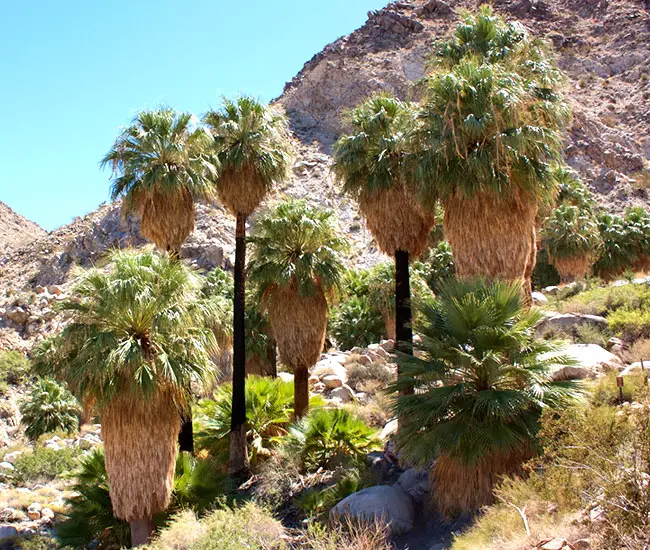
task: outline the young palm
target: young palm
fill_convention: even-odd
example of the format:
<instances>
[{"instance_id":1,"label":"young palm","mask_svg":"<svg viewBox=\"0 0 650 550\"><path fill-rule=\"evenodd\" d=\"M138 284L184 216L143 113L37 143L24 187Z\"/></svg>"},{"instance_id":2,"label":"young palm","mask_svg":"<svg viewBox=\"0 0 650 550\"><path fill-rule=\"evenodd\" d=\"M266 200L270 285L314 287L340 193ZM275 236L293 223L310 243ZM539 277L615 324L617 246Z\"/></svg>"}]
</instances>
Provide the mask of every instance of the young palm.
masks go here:
<instances>
[{"instance_id":1,"label":"young palm","mask_svg":"<svg viewBox=\"0 0 650 550\"><path fill-rule=\"evenodd\" d=\"M142 234L161 250L177 256L182 245L194 228L196 200L209 198L212 193L212 179L217 171L217 160L208 153L211 142L209 134L197 124L195 117L189 113L178 113L167 107L156 110L146 110L137 114L130 126L123 131L108 154L102 159L102 166L110 165L114 174L111 191L113 200L123 197L122 209L124 214L135 213L140 217Z\"/></svg>"},{"instance_id":2,"label":"young palm","mask_svg":"<svg viewBox=\"0 0 650 550\"><path fill-rule=\"evenodd\" d=\"M349 122L355 133L340 138L334 147L334 172L343 183L343 191L355 198L380 248L395 259L395 300L396 336L398 348L407 353L412 352L409 261L419 255L426 247L429 234L434 224L434 217L421 206L411 186L407 161L411 148L408 136L415 124L415 114L411 105L389 96L374 95L349 113Z\"/></svg>"},{"instance_id":3,"label":"young palm","mask_svg":"<svg viewBox=\"0 0 650 550\"><path fill-rule=\"evenodd\" d=\"M563 282L584 278L588 272L594 257L602 244L601 238L595 218L588 212L583 211L577 206L562 204L552 212L550 216L545 220L542 232L543 245L548 252L550 262L555 266Z\"/></svg>"},{"instance_id":4,"label":"young palm","mask_svg":"<svg viewBox=\"0 0 650 550\"><path fill-rule=\"evenodd\" d=\"M518 472L523 462L535 452L538 423L542 409L548 406L558 406L577 394L571 382L552 382L552 373L557 366L572 364L573 360L561 354L553 342L535 339L535 327L543 314L522 308L520 286L516 283L497 282L489 284L480 282L445 283L434 303L424 307L420 358L403 355L399 358L404 375L397 385L413 385L416 394L397 397L397 412L408 420L399 434L400 449L407 461L426 468L434 460L432 475L434 501L441 513L447 516L477 509L491 500L493 487L500 476Z\"/></svg>"},{"instance_id":5,"label":"young palm","mask_svg":"<svg viewBox=\"0 0 650 550\"><path fill-rule=\"evenodd\" d=\"M117 517L131 523L133 547L145 543L151 533L153 516L168 506L172 488L180 420L179 411L185 409L190 398L188 390L191 381L203 379L209 366L209 358L216 345L210 322L219 315L201 298L197 277L181 263L153 253L118 252L112 256L110 269L106 272L95 269L86 272L75 285L70 298L60 304L70 321L64 330L39 349L36 359L40 369L66 381L77 396L93 398L101 420L113 509Z\"/></svg>"},{"instance_id":6,"label":"young palm","mask_svg":"<svg viewBox=\"0 0 650 550\"><path fill-rule=\"evenodd\" d=\"M521 25L507 23L493 13L491 7L482 7L476 15L466 14L452 40L439 49L434 72L427 78L426 95L420 115L418 169L418 180L426 182L424 192L442 200L445 212L444 231L453 251L457 275L461 278L483 277L522 281L533 269L526 266L534 261L534 228L538 205L544 197L552 194L555 185L550 163L559 158L561 151L561 132L569 116L567 105L557 91L562 75L549 59L541 42L531 39Z\"/></svg>"},{"instance_id":7,"label":"young palm","mask_svg":"<svg viewBox=\"0 0 650 550\"><path fill-rule=\"evenodd\" d=\"M344 241L337 235L332 222L332 213L308 205L302 201L286 201L257 220L252 242L254 246L249 269L251 280L255 281L268 316L283 362L291 367L294 373L294 411L296 417L301 417L307 412L309 405L309 390L308 386L309 368L315 364L323 350L329 310L327 296L338 287L344 269L337 254L344 247Z\"/></svg>"},{"instance_id":8,"label":"young palm","mask_svg":"<svg viewBox=\"0 0 650 550\"><path fill-rule=\"evenodd\" d=\"M246 360L245 355L245 234L246 219L257 207L274 186L288 177L291 166L291 149L285 117L274 107L266 106L249 97L242 97L234 101L225 99L220 109L206 114L204 120L213 134L213 149L220 163L220 172L215 181L217 193L220 199L236 218L236 232L233 322L234 327L233 372L233 406L231 440L230 472L234 475L244 475L248 472L245 424L246 420L245 391Z\"/></svg>"}]
</instances>

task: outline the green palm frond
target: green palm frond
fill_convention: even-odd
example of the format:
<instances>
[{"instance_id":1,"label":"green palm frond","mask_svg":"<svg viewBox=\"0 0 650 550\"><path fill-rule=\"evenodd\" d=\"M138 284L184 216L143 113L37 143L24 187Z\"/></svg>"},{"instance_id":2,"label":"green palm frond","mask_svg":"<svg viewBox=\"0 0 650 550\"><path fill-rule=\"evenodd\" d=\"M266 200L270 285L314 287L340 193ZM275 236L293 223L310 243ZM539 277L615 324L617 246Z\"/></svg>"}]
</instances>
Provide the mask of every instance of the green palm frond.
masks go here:
<instances>
[{"instance_id":1,"label":"green palm frond","mask_svg":"<svg viewBox=\"0 0 650 550\"><path fill-rule=\"evenodd\" d=\"M403 374L392 390L408 387L414 388L414 394L398 396L397 411L405 420L399 437L404 457L423 466L442 453L469 464L490 453L505 451L521 446L534 447L539 418L543 407L561 406L579 394L575 384L552 381L552 374L557 367L575 364L575 360L563 354L560 346L553 341L535 340L535 327L541 318L541 312L521 308L520 287L516 284L463 281L443 285L436 301L423 308L422 342L419 346L419 357L400 355L399 362Z\"/></svg>"},{"instance_id":2,"label":"green palm frond","mask_svg":"<svg viewBox=\"0 0 650 550\"><path fill-rule=\"evenodd\" d=\"M312 295L317 287L326 292L336 290L340 284L343 268L339 255L346 243L338 234L332 219L333 213L310 205L302 201L289 200L280 204L260 217L256 222L251 240L252 252L248 268L250 279L257 286L260 296L276 286L294 286L302 296Z\"/></svg>"},{"instance_id":3,"label":"green palm frond","mask_svg":"<svg viewBox=\"0 0 650 550\"><path fill-rule=\"evenodd\" d=\"M38 379L32 389L29 399L21 404L22 423L26 426L25 433L30 439L35 439L46 433L58 430L73 432L78 428L80 415L82 411L79 402L68 390L65 386L51 379Z\"/></svg>"},{"instance_id":4,"label":"green palm frond","mask_svg":"<svg viewBox=\"0 0 650 550\"><path fill-rule=\"evenodd\" d=\"M577 206L562 204L552 212L550 216L545 220L541 235L544 245L552 258L558 258L578 256L590 256L596 253L602 244L601 236L595 218L587 211L583 211Z\"/></svg>"},{"instance_id":5,"label":"green palm frond","mask_svg":"<svg viewBox=\"0 0 650 550\"><path fill-rule=\"evenodd\" d=\"M111 254L109 270L91 269L81 276L74 286L69 298L59 304L59 309L68 316L69 322L62 332L41 346L36 354L36 363L39 370L66 381L77 395L93 396L100 407L116 395L132 395L134 399L142 399L163 388L170 391L182 401L191 380L203 380L210 368L209 357L217 348L212 326L221 313L212 301L201 299L198 276L181 263L154 253L118 252Z\"/></svg>"}]
</instances>

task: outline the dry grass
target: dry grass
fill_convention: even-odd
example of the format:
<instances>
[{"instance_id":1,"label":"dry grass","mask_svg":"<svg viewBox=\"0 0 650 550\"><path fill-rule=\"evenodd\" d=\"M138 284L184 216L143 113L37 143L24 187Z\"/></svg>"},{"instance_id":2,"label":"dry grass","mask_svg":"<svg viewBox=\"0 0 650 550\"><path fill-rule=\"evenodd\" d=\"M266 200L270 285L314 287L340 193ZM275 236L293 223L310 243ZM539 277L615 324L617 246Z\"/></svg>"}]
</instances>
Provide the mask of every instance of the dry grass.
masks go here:
<instances>
[{"instance_id":1,"label":"dry grass","mask_svg":"<svg viewBox=\"0 0 650 550\"><path fill-rule=\"evenodd\" d=\"M645 368L650 369L650 338L644 338L634 342L625 353L625 360L629 362L635 362L643 360Z\"/></svg>"},{"instance_id":2,"label":"dry grass","mask_svg":"<svg viewBox=\"0 0 650 550\"><path fill-rule=\"evenodd\" d=\"M6 487L0 494L0 510L8 508L12 508L20 510L26 510L32 503L37 502L43 506L58 511L62 510L63 504L59 498L61 494L53 486L44 486L36 489L30 490L23 488Z\"/></svg>"},{"instance_id":3,"label":"dry grass","mask_svg":"<svg viewBox=\"0 0 650 550\"><path fill-rule=\"evenodd\" d=\"M589 271L592 263L592 258L588 255L581 255L583 256L557 257L551 258L551 262L555 267L560 275L561 281L565 283L585 278Z\"/></svg>"},{"instance_id":4,"label":"dry grass","mask_svg":"<svg viewBox=\"0 0 650 550\"><path fill-rule=\"evenodd\" d=\"M514 189L508 197L501 197L485 192L479 192L469 198L459 192L444 201L445 221L445 234L451 246L458 278L470 278L481 277L514 281L524 281L531 254L531 232L534 227L537 208L534 201L522 191Z\"/></svg>"},{"instance_id":5,"label":"dry grass","mask_svg":"<svg viewBox=\"0 0 650 550\"><path fill-rule=\"evenodd\" d=\"M356 402L344 406L369 426L378 429L382 429L393 416L393 405L390 398L383 393L378 392L369 397L367 402L363 404Z\"/></svg>"},{"instance_id":6,"label":"dry grass","mask_svg":"<svg viewBox=\"0 0 650 550\"><path fill-rule=\"evenodd\" d=\"M190 193L186 188L172 194L161 192L157 189L147 193L141 193L135 200L137 209L141 218L141 231L144 237L153 242L159 250L177 253L194 228L195 219L194 202Z\"/></svg>"},{"instance_id":7,"label":"dry grass","mask_svg":"<svg viewBox=\"0 0 650 550\"><path fill-rule=\"evenodd\" d=\"M528 306L532 306L532 300L531 296L532 292L532 278L535 268L537 260L537 230L535 224L530 233L530 248L524 272L524 303Z\"/></svg>"},{"instance_id":8,"label":"dry grass","mask_svg":"<svg viewBox=\"0 0 650 550\"><path fill-rule=\"evenodd\" d=\"M434 463L431 474L432 489L431 493L434 507L443 517L450 518L462 513L477 510L484 506L494 502L494 489L505 475L521 475L523 471L523 463L532 456L528 449L517 449L507 453L496 453L480 457L474 465L464 465L452 458L442 455Z\"/></svg>"},{"instance_id":9,"label":"dry grass","mask_svg":"<svg viewBox=\"0 0 650 550\"><path fill-rule=\"evenodd\" d=\"M219 178L217 189L218 196L221 201L230 211L234 215L242 214L247 217L257 208L268 192L268 187L263 181L259 173L253 165L246 164L241 167L236 169L232 168L227 169L222 172Z\"/></svg>"},{"instance_id":10,"label":"dry grass","mask_svg":"<svg viewBox=\"0 0 650 550\"><path fill-rule=\"evenodd\" d=\"M151 517L168 506L173 485L175 463L177 452L177 439L180 427L180 415L172 397L166 392L160 392L145 400L135 399L131 396L117 397L102 411L102 435L104 440L106 465L111 487L110 495L115 515L127 521Z\"/></svg>"},{"instance_id":11,"label":"dry grass","mask_svg":"<svg viewBox=\"0 0 650 550\"><path fill-rule=\"evenodd\" d=\"M389 541L389 532L386 524L378 522L359 522L346 517L340 525L324 528L312 527L308 533L297 541L297 547L312 550L338 550L342 549L355 550L393 550L393 546Z\"/></svg>"},{"instance_id":12,"label":"dry grass","mask_svg":"<svg viewBox=\"0 0 650 550\"><path fill-rule=\"evenodd\" d=\"M359 208L366 219L367 224L382 251L390 256L394 256L397 250L406 250L413 259L427 248L429 234L435 223L435 219L433 215L427 212L419 205L414 196L403 187L396 187L385 191L371 192L363 192L359 198Z\"/></svg>"}]
</instances>

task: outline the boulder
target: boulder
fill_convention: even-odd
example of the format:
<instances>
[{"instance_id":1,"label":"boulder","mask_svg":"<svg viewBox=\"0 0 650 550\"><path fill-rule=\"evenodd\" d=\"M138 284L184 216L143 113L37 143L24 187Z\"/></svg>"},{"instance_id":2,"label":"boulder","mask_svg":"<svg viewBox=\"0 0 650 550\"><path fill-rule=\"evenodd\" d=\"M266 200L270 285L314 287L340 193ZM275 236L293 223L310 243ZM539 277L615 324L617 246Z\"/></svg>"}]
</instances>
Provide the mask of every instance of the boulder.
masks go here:
<instances>
[{"instance_id":1,"label":"boulder","mask_svg":"<svg viewBox=\"0 0 650 550\"><path fill-rule=\"evenodd\" d=\"M284 372L279 372L277 376L279 379L285 382L293 383L294 379L294 375L290 373Z\"/></svg>"},{"instance_id":2,"label":"boulder","mask_svg":"<svg viewBox=\"0 0 650 550\"><path fill-rule=\"evenodd\" d=\"M347 370L342 364L335 360L328 358L320 361L310 370L310 375L321 378L327 375L335 375L345 382L347 382Z\"/></svg>"},{"instance_id":3,"label":"boulder","mask_svg":"<svg viewBox=\"0 0 650 550\"><path fill-rule=\"evenodd\" d=\"M350 402L355 399L355 395L353 390L347 384L343 384L341 387L337 387L330 392L330 398L336 399L340 399L344 403Z\"/></svg>"},{"instance_id":4,"label":"boulder","mask_svg":"<svg viewBox=\"0 0 650 550\"><path fill-rule=\"evenodd\" d=\"M46 522L51 522L54 518L55 515L53 511L49 508L43 508L41 511L41 519Z\"/></svg>"},{"instance_id":5,"label":"boulder","mask_svg":"<svg viewBox=\"0 0 650 550\"><path fill-rule=\"evenodd\" d=\"M555 295L558 293L560 287L552 285L554 286L548 286L543 289L544 294Z\"/></svg>"},{"instance_id":6,"label":"boulder","mask_svg":"<svg viewBox=\"0 0 650 550\"><path fill-rule=\"evenodd\" d=\"M392 534L401 534L410 531L413 527L415 516L415 508L411 497L402 489L398 486L379 485L367 488L352 494L341 501L331 510L329 515L332 522L342 518L348 517L362 521L371 522L385 522Z\"/></svg>"},{"instance_id":7,"label":"boulder","mask_svg":"<svg viewBox=\"0 0 650 550\"><path fill-rule=\"evenodd\" d=\"M42 506L39 502L33 502L27 509L27 514L30 520L37 520L41 518L41 514Z\"/></svg>"},{"instance_id":8,"label":"boulder","mask_svg":"<svg viewBox=\"0 0 650 550\"><path fill-rule=\"evenodd\" d=\"M5 473L10 472L14 470L14 466L12 463L8 462L4 461L6 462L0 462L0 473L5 472Z\"/></svg>"},{"instance_id":9,"label":"boulder","mask_svg":"<svg viewBox=\"0 0 650 550\"><path fill-rule=\"evenodd\" d=\"M427 500L430 490L429 476L428 471L414 468L410 468L401 474L395 485L399 487L409 495L413 500L415 504L422 504Z\"/></svg>"},{"instance_id":10,"label":"boulder","mask_svg":"<svg viewBox=\"0 0 650 550\"><path fill-rule=\"evenodd\" d=\"M620 359L600 346L593 344L574 344L567 346L563 353L574 358L577 364L574 366L561 367L557 368L553 374L553 380L564 380L590 378L595 377L605 372L614 371L618 372L624 369L624 365Z\"/></svg>"},{"instance_id":11,"label":"boulder","mask_svg":"<svg viewBox=\"0 0 650 550\"><path fill-rule=\"evenodd\" d=\"M0 525L0 542L4 542L18 537L19 533L16 527L8 525Z\"/></svg>"},{"instance_id":12,"label":"boulder","mask_svg":"<svg viewBox=\"0 0 650 550\"><path fill-rule=\"evenodd\" d=\"M540 550L568 550L572 548L568 541L563 538L554 538L550 540L542 541L536 546Z\"/></svg>"},{"instance_id":13,"label":"boulder","mask_svg":"<svg viewBox=\"0 0 650 550\"><path fill-rule=\"evenodd\" d=\"M536 333L539 338L550 332L562 332L567 333L577 329L579 326L589 325L601 329L606 329L608 325L607 320L603 317L594 315L569 313L550 315L539 322L536 328Z\"/></svg>"},{"instance_id":14,"label":"boulder","mask_svg":"<svg viewBox=\"0 0 650 550\"><path fill-rule=\"evenodd\" d=\"M386 423L381 432L379 436L380 440L385 440L390 438L397 433L398 425L398 420L399 419L395 418Z\"/></svg>"},{"instance_id":15,"label":"boulder","mask_svg":"<svg viewBox=\"0 0 650 550\"><path fill-rule=\"evenodd\" d=\"M531 297L533 301L533 303L538 304L546 304L548 303L548 299L543 293L536 291L535 291L531 293Z\"/></svg>"},{"instance_id":16,"label":"boulder","mask_svg":"<svg viewBox=\"0 0 650 550\"><path fill-rule=\"evenodd\" d=\"M23 452L18 450L19 451L15 451L11 452L5 454L4 459L5 462L8 462L14 465L18 457L23 454Z\"/></svg>"},{"instance_id":17,"label":"boulder","mask_svg":"<svg viewBox=\"0 0 650 550\"><path fill-rule=\"evenodd\" d=\"M327 375L322 378L323 385L328 389L332 389L339 388L343 385L343 380L335 375Z\"/></svg>"},{"instance_id":18,"label":"boulder","mask_svg":"<svg viewBox=\"0 0 650 550\"><path fill-rule=\"evenodd\" d=\"M19 325L25 324L29 320L29 315L21 306L15 306L10 308L6 310L5 316L10 320Z\"/></svg>"}]
</instances>

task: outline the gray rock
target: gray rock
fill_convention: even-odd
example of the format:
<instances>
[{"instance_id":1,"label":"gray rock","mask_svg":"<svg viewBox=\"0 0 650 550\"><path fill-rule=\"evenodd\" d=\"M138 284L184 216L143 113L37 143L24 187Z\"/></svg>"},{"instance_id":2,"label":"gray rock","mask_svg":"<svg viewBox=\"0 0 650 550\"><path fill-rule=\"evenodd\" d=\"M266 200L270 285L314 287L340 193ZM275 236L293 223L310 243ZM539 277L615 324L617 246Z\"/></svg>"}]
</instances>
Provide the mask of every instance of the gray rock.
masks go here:
<instances>
[{"instance_id":1,"label":"gray rock","mask_svg":"<svg viewBox=\"0 0 650 550\"><path fill-rule=\"evenodd\" d=\"M607 319L600 316L584 314L565 313L567 314L555 314L545 318L537 325L536 330L537 336L541 337L550 332L562 332L567 333L577 329L580 326L588 325L596 327L600 329L606 329L608 325Z\"/></svg>"},{"instance_id":2,"label":"gray rock","mask_svg":"<svg viewBox=\"0 0 650 550\"><path fill-rule=\"evenodd\" d=\"M322 378L322 381L326 388L331 389L340 388L344 384L342 379L335 375L327 375Z\"/></svg>"},{"instance_id":3,"label":"gray rock","mask_svg":"<svg viewBox=\"0 0 650 550\"><path fill-rule=\"evenodd\" d=\"M15 468L13 464L9 462L0 462L0 472L10 472L14 470Z\"/></svg>"},{"instance_id":4,"label":"gray rock","mask_svg":"<svg viewBox=\"0 0 650 550\"><path fill-rule=\"evenodd\" d=\"M557 286L548 286L543 289L544 294L555 295L558 293L559 289L559 287Z\"/></svg>"},{"instance_id":5,"label":"gray rock","mask_svg":"<svg viewBox=\"0 0 650 550\"><path fill-rule=\"evenodd\" d=\"M567 380L574 379L593 378L603 373L611 371L623 371L624 365L620 359L600 346L593 344L571 344L563 352L574 358L576 362L576 366L559 367L553 372L553 380Z\"/></svg>"},{"instance_id":6,"label":"gray rock","mask_svg":"<svg viewBox=\"0 0 650 550\"><path fill-rule=\"evenodd\" d=\"M539 304L544 304L548 303L548 299L547 298L543 293L536 291L535 291L531 293L531 297L534 303Z\"/></svg>"},{"instance_id":7,"label":"gray rock","mask_svg":"<svg viewBox=\"0 0 650 550\"><path fill-rule=\"evenodd\" d=\"M415 504L422 504L427 500L430 490L429 476L428 471L414 468L410 468L401 474L395 485L399 487L407 493L413 500Z\"/></svg>"},{"instance_id":8,"label":"gray rock","mask_svg":"<svg viewBox=\"0 0 650 550\"><path fill-rule=\"evenodd\" d=\"M382 441L390 438L397 433L398 425L398 419L396 418L391 420L385 425L380 434L379 437Z\"/></svg>"},{"instance_id":9,"label":"gray rock","mask_svg":"<svg viewBox=\"0 0 650 550\"><path fill-rule=\"evenodd\" d=\"M393 534L401 534L410 531L413 527L415 515L415 509L411 497L402 489L398 486L380 486L366 488L350 495L338 503L330 512L330 521L336 521L347 516L364 521L370 521L385 522Z\"/></svg>"},{"instance_id":10,"label":"gray rock","mask_svg":"<svg viewBox=\"0 0 650 550\"><path fill-rule=\"evenodd\" d=\"M346 383L341 386L334 389L330 392L330 398L340 399L344 403L349 402L355 399L355 395L353 390Z\"/></svg>"},{"instance_id":11,"label":"gray rock","mask_svg":"<svg viewBox=\"0 0 650 550\"><path fill-rule=\"evenodd\" d=\"M0 525L0 542L9 540L18 537L19 533L15 526L8 525Z\"/></svg>"}]
</instances>

